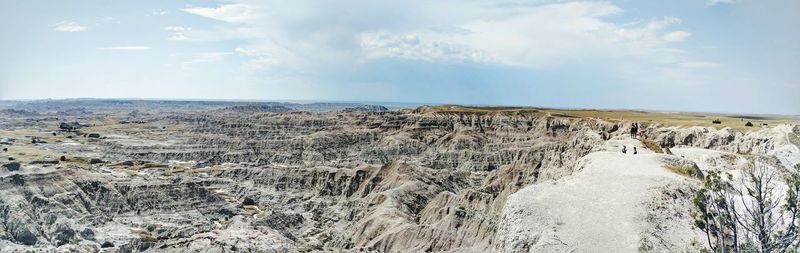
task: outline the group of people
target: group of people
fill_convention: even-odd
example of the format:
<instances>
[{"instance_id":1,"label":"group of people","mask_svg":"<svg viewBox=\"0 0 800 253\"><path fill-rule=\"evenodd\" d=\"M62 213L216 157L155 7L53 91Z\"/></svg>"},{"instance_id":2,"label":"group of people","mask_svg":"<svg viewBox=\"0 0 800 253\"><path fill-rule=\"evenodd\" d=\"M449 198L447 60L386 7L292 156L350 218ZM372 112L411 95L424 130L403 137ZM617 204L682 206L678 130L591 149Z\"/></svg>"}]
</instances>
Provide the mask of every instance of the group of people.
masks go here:
<instances>
[{"instance_id":1,"label":"group of people","mask_svg":"<svg viewBox=\"0 0 800 253\"><path fill-rule=\"evenodd\" d=\"M638 137L639 124L634 122L632 125L630 130L631 138L635 138L634 139Z\"/></svg>"},{"instance_id":2,"label":"group of people","mask_svg":"<svg viewBox=\"0 0 800 253\"><path fill-rule=\"evenodd\" d=\"M627 148L624 144L622 150L623 155L624 154L628 153L627 152ZM633 147L633 152L634 156L636 154L638 154L638 152L637 147Z\"/></svg>"},{"instance_id":3,"label":"group of people","mask_svg":"<svg viewBox=\"0 0 800 253\"><path fill-rule=\"evenodd\" d=\"M638 136L638 131L640 126L638 123L634 122L635 123L632 123L630 130L630 136L631 138L636 139ZM624 154L628 153L627 152L627 147L623 145L622 152ZM633 155L638 154L638 151L636 147L633 147Z\"/></svg>"}]
</instances>

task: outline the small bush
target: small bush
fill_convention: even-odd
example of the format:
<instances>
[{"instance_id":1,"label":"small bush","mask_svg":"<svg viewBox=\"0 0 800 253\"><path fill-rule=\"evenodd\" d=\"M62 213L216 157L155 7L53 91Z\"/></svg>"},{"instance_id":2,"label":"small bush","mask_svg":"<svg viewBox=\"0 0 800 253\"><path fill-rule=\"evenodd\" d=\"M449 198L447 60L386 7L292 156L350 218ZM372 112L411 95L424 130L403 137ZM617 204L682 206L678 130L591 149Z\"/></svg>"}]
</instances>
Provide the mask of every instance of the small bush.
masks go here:
<instances>
[{"instance_id":1,"label":"small bush","mask_svg":"<svg viewBox=\"0 0 800 253\"><path fill-rule=\"evenodd\" d=\"M647 148L655 152L656 153L664 153L664 152L660 146L658 144L651 140L645 139L640 139L640 140L645 146Z\"/></svg>"},{"instance_id":2,"label":"small bush","mask_svg":"<svg viewBox=\"0 0 800 253\"><path fill-rule=\"evenodd\" d=\"M721 120L717 119L715 120L713 120L712 123L715 124L720 124L723 122Z\"/></svg>"},{"instance_id":3,"label":"small bush","mask_svg":"<svg viewBox=\"0 0 800 253\"><path fill-rule=\"evenodd\" d=\"M745 125L745 126L749 127L753 127L753 124L752 123L748 121Z\"/></svg>"},{"instance_id":4,"label":"small bush","mask_svg":"<svg viewBox=\"0 0 800 253\"><path fill-rule=\"evenodd\" d=\"M690 177L698 178L702 179L703 178L703 174L701 170L695 166L689 165L665 165L664 167L669 170L677 174Z\"/></svg>"}]
</instances>

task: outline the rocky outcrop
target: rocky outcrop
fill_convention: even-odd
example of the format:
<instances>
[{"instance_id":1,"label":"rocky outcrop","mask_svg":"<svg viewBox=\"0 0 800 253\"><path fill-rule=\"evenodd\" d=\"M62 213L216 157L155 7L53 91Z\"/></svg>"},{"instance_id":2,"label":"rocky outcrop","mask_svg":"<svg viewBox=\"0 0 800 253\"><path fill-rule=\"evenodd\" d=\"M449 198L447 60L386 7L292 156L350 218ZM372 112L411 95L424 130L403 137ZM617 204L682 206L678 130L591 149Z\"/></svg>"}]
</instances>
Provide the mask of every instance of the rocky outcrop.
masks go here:
<instances>
[{"instance_id":1,"label":"rocky outcrop","mask_svg":"<svg viewBox=\"0 0 800 253\"><path fill-rule=\"evenodd\" d=\"M19 162L9 162L11 163L6 163L2 165L3 168L9 171L17 171L19 170L21 166Z\"/></svg>"},{"instance_id":2,"label":"rocky outcrop","mask_svg":"<svg viewBox=\"0 0 800 253\"><path fill-rule=\"evenodd\" d=\"M59 123L59 129L67 131L71 131L76 130L84 126L84 125L76 121L74 122L63 122Z\"/></svg>"},{"instance_id":3,"label":"rocky outcrop","mask_svg":"<svg viewBox=\"0 0 800 253\"><path fill-rule=\"evenodd\" d=\"M30 174L18 174L1 177L0 195L7 196L0 200L0 229L0 238L6 238L23 245L48 245L56 247L67 244L75 244L82 240L89 241L95 245L97 237L109 239L123 245L141 239L142 235L131 231L151 224L157 224L163 227L165 222L171 222L177 225L166 226L155 235L162 236L184 236L186 231L210 230L211 224L207 219L211 217L227 217L225 211L228 205L217 196L209 191L202 182L132 182L72 169L66 169L46 173ZM198 213L193 215L205 218L191 221L191 216L182 218L180 213L191 210ZM123 234L116 238L111 238L107 229L122 230ZM144 220L139 217L151 217ZM99 230L100 234L94 232Z\"/></svg>"},{"instance_id":4,"label":"rocky outcrop","mask_svg":"<svg viewBox=\"0 0 800 253\"><path fill-rule=\"evenodd\" d=\"M663 147L693 147L731 152L737 154L742 154L768 156L773 156L779 159L785 167L789 168L795 164L800 163L800 158L796 155L800 153L800 142L798 136L800 136L800 125L781 125L770 128L764 128L744 133L727 128L721 129L698 127L691 127L687 128L673 127L662 128L657 126L651 126L644 131L644 137L655 140Z\"/></svg>"}]
</instances>

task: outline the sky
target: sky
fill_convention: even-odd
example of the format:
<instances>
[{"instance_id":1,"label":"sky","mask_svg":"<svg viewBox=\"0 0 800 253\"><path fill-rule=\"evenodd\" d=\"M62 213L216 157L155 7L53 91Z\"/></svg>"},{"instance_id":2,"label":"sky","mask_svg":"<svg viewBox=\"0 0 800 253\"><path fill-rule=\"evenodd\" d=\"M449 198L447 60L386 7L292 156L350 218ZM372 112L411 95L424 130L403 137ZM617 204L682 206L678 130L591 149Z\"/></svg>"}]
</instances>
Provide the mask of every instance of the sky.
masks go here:
<instances>
[{"instance_id":1,"label":"sky","mask_svg":"<svg viewBox=\"0 0 800 253\"><path fill-rule=\"evenodd\" d=\"M127 1L81 0L71 1L11 0L0 3L0 99L84 98L140 98L363 101L533 106L565 108L588 108L743 113L800 114L800 0L678 0L670 1L446 0L430 1L394 0L372 1L262 1L240 0L212 1Z\"/></svg>"}]
</instances>

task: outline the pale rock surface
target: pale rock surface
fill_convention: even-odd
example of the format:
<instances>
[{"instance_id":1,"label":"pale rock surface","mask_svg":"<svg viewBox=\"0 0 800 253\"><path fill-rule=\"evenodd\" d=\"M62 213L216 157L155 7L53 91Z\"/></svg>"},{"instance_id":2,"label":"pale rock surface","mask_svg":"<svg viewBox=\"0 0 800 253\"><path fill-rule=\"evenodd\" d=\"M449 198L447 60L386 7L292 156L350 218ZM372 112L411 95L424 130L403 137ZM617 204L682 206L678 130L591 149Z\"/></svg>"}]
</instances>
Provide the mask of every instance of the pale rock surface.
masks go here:
<instances>
[{"instance_id":1,"label":"pale rock surface","mask_svg":"<svg viewBox=\"0 0 800 253\"><path fill-rule=\"evenodd\" d=\"M578 171L575 175L526 187L510 196L503 211L503 218L497 236L496 250L507 252L637 252L641 247L654 251L669 252L670 248L653 249L662 245L650 245L642 239L646 236L648 223L644 220L651 211L646 204L660 194L662 189L669 186L685 184L689 179L671 172L663 167L666 155L653 153L642 146L638 141L623 137L618 137L608 141L596 151L581 158L577 165ZM699 235L688 217L678 217L679 221L666 238L667 246L688 247L692 239ZM627 155L620 152L623 144L629 148ZM632 147L637 147L639 154L632 155ZM674 215L667 212L654 215Z\"/></svg>"}]
</instances>

